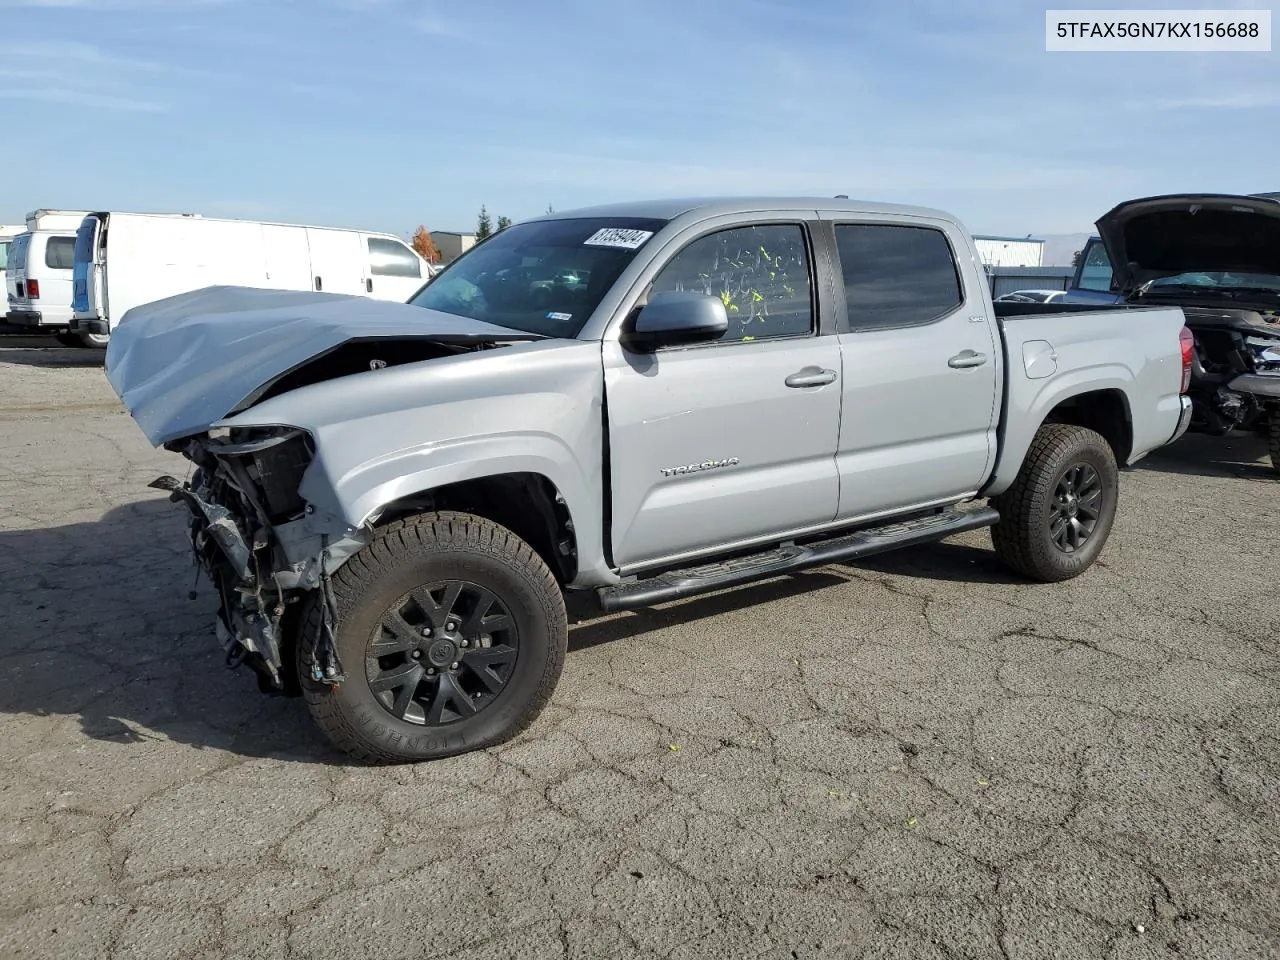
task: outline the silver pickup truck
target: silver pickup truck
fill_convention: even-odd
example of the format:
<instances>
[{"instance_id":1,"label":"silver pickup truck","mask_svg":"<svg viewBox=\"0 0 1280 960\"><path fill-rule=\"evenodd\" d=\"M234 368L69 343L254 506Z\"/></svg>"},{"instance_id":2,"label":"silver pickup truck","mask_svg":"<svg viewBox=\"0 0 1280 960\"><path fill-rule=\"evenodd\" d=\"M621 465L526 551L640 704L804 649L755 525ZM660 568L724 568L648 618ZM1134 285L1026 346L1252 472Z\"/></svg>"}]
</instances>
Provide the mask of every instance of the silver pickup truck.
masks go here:
<instances>
[{"instance_id":1,"label":"silver pickup truck","mask_svg":"<svg viewBox=\"0 0 1280 960\"><path fill-rule=\"evenodd\" d=\"M939 211L836 199L641 202L561 213L511 226L464 254L402 305L331 295L214 287L133 309L116 328L107 351L107 377L151 442L181 453L195 465L189 483L164 476L153 483L190 508L193 548L220 596L217 630L230 663L252 666L264 691L303 694L319 724L338 746L366 762L419 761L492 745L524 729L549 701L566 657L565 591L592 591L605 611L642 607L990 526L996 553L1015 571L1037 581L1059 581L1084 572L1104 549L1117 509L1120 470L1187 429L1191 338L1178 307L993 304L973 241L958 221Z\"/></svg>"}]
</instances>

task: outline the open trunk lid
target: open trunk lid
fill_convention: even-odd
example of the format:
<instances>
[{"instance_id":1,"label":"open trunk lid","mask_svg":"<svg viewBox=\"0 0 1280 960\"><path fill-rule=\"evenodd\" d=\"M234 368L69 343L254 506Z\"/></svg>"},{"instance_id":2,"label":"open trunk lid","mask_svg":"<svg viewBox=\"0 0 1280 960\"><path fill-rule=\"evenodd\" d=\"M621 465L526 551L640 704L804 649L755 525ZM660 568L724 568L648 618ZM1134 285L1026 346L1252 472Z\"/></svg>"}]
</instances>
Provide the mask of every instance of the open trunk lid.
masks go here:
<instances>
[{"instance_id":1,"label":"open trunk lid","mask_svg":"<svg viewBox=\"0 0 1280 960\"><path fill-rule=\"evenodd\" d=\"M420 341L460 345L535 340L543 337L407 304L345 295L229 287L210 287L133 308L113 329L106 353L106 374L110 384L154 446L197 433L255 401L290 372L353 341Z\"/></svg>"},{"instance_id":2,"label":"open trunk lid","mask_svg":"<svg viewBox=\"0 0 1280 960\"><path fill-rule=\"evenodd\" d=\"M1271 195L1181 194L1134 199L1119 204L1095 222L1110 258L1116 284L1126 297L1153 280L1198 271L1280 275L1280 201Z\"/></svg>"}]
</instances>

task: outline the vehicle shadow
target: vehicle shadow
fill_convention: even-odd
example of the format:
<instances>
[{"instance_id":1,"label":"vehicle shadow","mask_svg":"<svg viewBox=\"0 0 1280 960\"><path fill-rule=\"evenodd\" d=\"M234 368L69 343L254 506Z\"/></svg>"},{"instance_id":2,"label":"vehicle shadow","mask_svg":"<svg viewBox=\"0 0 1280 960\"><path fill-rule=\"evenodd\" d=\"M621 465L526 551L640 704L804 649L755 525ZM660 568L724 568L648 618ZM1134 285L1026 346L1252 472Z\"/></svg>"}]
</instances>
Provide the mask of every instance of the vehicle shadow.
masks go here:
<instances>
[{"instance_id":1,"label":"vehicle shadow","mask_svg":"<svg viewBox=\"0 0 1280 960\"><path fill-rule=\"evenodd\" d=\"M1204 477L1232 477L1254 480L1280 480L1280 473L1271 466L1267 439L1257 434L1234 434L1224 437L1188 433L1173 444L1157 449L1135 465L1134 469Z\"/></svg>"},{"instance_id":2,"label":"vehicle shadow","mask_svg":"<svg viewBox=\"0 0 1280 960\"><path fill-rule=\"evenodd\" d=\"M928 580L982 584L1025 585L1028 581L1013 574L1003 566L990 546L983 548L949 540L912 547L877 555L860 560L850 566L863 571Z\"/></svg>"},{"instance_id":3,"label":"vehicle shadow","mask_svg":"<svg viewBox=\"0 0 1280 960\"><path fill-rule=\"evenodd\" d=\"M202 749L221 749L243 756L341 764L350 762L317 731L302 699L262 696L249 670L227 670L212 628L216 602L212 589L194 574L182 509L161 497L114 508L99 521L44 528L0 531L0 604L6 611L5 631L0 636L0 656L7 680L0 688L0 715L39 717L77 717L84 735L95 740L135 744L164 738Z\"/></svg>"},{"instance_id":4,"label":"vehicle shadow","mask_svg":"<svg viewBox=\"0 0 1280 960\"><path fill-rule=\"evenodd\" d=\"M350 763L314 726L302 699L261 695L249 670L227 671L213 629L216 598L190 560L185 511L160 496L115 508L97 521L49 527L0 531L0 601L7 614L0 650L7 682L0 686L0 714L31 717L76 717L85 737L130 745L160 739L247 756L343 765ZM933 579L1010 582L986 551L946 542L867 559L854 565L832 565L648 609L603 615L590 595L574 594L569 602L571 652L632 639L650 631L791 598L847 582L850 569Z\"/></svg>"},{"instance_id":5,"label":"vehicle shadow","mask_svg":"<svg viewBox=\"0 0 1280 960\"><path fill-rule=\"evenodd\" d=\"M48 346L38 347L25 344L21 346L10 346L0 339L0 364L9 363L27 366L44 367L104 367L105 351L78 347L67 347L59 345L54 341Z\"/></svg>"},{"instance_id":6,"label":"vehicle shadow","mask_svg":"<svg viewBox=\"0 0 1280 960\"><path fill-rule=\"evenodd\" d=\"M686 624L722 614L772 602L797 597L812 591L847 582L847 578L834 573L830 567L788 573L777 579L745 584L719 592L620 613L602 613L590 595L570 594L567 604L570 627L568 645L571 652L636 638L648 632L679 624Z\"/></svg>"}]
</instances>

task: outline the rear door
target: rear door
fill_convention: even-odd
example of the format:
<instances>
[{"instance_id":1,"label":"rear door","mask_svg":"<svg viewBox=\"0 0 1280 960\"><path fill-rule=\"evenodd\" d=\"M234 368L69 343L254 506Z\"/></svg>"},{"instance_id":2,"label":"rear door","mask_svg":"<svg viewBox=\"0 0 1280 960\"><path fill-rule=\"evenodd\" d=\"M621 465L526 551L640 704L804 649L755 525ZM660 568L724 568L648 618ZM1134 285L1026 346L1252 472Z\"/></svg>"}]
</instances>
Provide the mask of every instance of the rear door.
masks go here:
<instances>
[{"instance_id":1,"label":"rear door","mask_svg":"<svg viewBox=\"0 0 1280 960\"><path fill-rule=\"evenodd\" d=\"M104 278L108 214L101 213L87 216L77 232L74 253L72 310L77 319L98 319L107 315Z\"/></svg>"},{"instance_id":2,"label":"rear door","mask_svg":"<svg viewBox=\"0 0 1280 960\"><path fill-rule=\"evenodd\" d=\"M6 292L9 309L21 306L25 307L25 295L26 265L31 237L30 233L17 235L10 243L6 268Z\"/></svg>"},{"instance_id":3,"label":"rear door","mask_svg":"<svg viewBox=\"0 0 1280 960\"><path fill-rule=\"evenodd\" d=\"M38 282L39 299L32 303L32 308L41 312L41 325L60 325L69 323L72 315L72 272L74 261L75 235L63 233L39 233L32 244L27 260L27 297L33 292L32 281Z\"/></svg>"},{"instance_id":4,"label":"rear door","mask_svg":"<svg viewBox=\"0 0 1280 960\"><path fill-rule=\"evenodd\" d=\"M603 344L609 433L611 537L614 562L625 570L819 527L832 521L839 498L834 456L840 417L840 349L827 314L830 300L820 296L808 225L799 219L753 219L747 222L722 221L699 228L649 274L640 302L657 291L680 290L716 294L728 303L730 329L718 342L633 354L614 338Z\"/></svg>"},{"instance_id":5,"label":"rear door","mask_svg":"<svg viewBox=\"0 0 1280 960\"><path fill-rule=\"evenodd\" d=\"M363 235L368 258L365 281L365 292L373 298L405 302L421 288L427 278L425 263L410 246L396 239L387 237Z\"/></svg>"},{"instance_id":6,"label":"rear door","mask_svg":"<svg viewBox=\"0 0 1280 960\"><path fill-rule=\"evenodd\" d=\"M979 490L994 459L1003 356L982 275L964 235L948 222L891 218L869 222L833 216L830 235L838 277L843 380L843 409L837 459L840 478L839 518L847 520L960 498Z\"/></svg>"},{"instance_id":7,"label":"rear door","mask_svg":"<svg viewBox=\"0 0 1280 960\"><path fill-rule=\"evenodd\" d=\"M306 232L309 248L312 282L312 289L323 292L354 295L365 295L365 271L366 255L360 234L352 231L307 228Z\"/></svg>"}]
</instances>

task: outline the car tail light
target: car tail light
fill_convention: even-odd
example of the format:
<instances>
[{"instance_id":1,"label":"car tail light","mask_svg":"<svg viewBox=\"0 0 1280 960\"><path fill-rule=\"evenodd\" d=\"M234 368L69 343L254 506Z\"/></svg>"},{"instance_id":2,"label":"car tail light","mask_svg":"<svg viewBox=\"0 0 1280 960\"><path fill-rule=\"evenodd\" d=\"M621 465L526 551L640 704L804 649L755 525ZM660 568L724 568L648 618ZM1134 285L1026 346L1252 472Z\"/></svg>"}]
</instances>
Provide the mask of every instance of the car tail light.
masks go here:
<instances>
[{"instance_id":1,"label":"car tail light","mask_svg":"<svg viewBox=\"0 0 1280 960\"><path fill-rule=\"evenodd\" d=\"M1180 392L1185 394L1188 390L1191 381L1192 367L1195 345L1194 337L1189 327L1183 326L1179 334L1182 362L1182 380Z\"/></svg>"},{"instance_id":2,"label":"car tail light","mask_svg":"<svg viewBox=\"0 0 1280 960\"><path fill-rule=\"evenodd\" d=\"M32 279L27 279L26 284L27 298L31 300L39 299L40 294L39 281Z\"/></svg>"}]
</instances>

